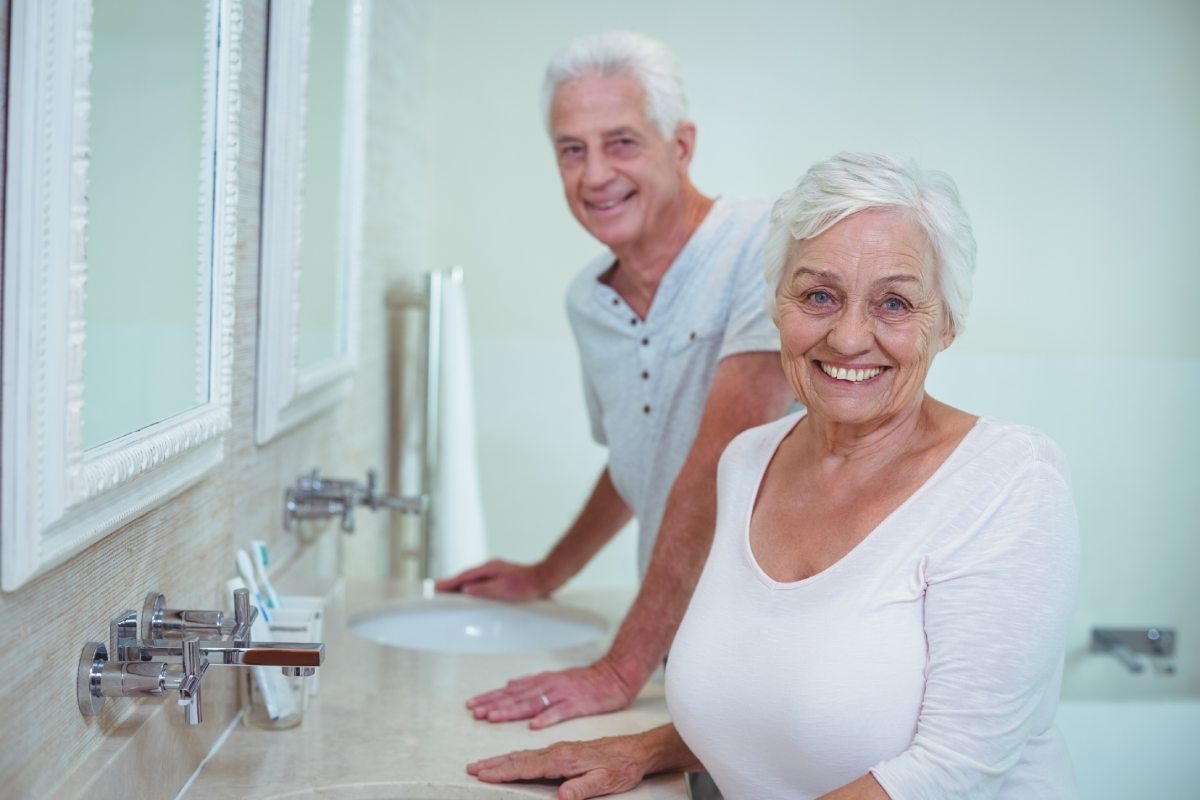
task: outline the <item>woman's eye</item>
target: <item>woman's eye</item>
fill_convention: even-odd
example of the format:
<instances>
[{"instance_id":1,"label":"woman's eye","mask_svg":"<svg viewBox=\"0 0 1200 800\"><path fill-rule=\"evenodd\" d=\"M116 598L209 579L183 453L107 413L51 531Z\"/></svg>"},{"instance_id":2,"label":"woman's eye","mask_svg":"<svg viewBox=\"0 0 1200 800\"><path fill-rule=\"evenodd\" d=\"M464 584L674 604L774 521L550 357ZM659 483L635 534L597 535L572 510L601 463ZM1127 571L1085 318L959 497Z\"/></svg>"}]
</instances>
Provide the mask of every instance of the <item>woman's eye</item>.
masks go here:
<instances>
[{"instance_id":1,"label":"woman's eye","mask_svg":"<svg viewBox=\"0 0 1200 800\"><path fill-rule=\"evenodd\" d=\"M883 300L881 306L884 311L890 313L898 313L906 310L907 304L899 298L895 297L888 297Z\"/></svg>"},{"instance_id":2,"label":"woman's eye","mask_svg":"<svg viewBox=\"0 0 1200 800\"><path fill-rule=\"evenodd\" d=\"M819 305L824 305L832 303L833 299L829 292L821 290L811 291L807 296L808 300L813 303Z\"/></svg>"}]
</instances>

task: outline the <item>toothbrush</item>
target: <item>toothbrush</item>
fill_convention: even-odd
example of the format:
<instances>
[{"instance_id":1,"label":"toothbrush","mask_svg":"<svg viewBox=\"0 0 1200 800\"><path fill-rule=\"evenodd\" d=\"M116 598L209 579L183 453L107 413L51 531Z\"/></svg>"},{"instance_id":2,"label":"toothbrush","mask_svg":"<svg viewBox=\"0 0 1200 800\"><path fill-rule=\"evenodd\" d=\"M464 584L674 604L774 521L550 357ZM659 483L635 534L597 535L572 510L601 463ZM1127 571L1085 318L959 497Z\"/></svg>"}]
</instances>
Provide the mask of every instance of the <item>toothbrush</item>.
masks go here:
<instances>
[{"instance_id":1,"label":"toothbrush","mask_svg":"<svg viewBox=\"0 0 1200 800\"><path fill-rule=\"evenodd\" d=\"M287 680L279 670L251 665L250 669L269 720L276 723L281 718L293 715L296 710L294 701ZM270 642L273 637L261 611L252 624L251 639L257 642ZM238 578L233 578L226 583L230 595L237 589L246 588L253 593L254 589L243 580Z\"/></svg>"},{"instance_id":2,"label":"toothbrush","mask_svg":"<svg viewBox=\"0 0 1200 800\"><path fill-rule=\"evenodd\" d=\"M245 550L237 549L235 560L238 572L243 581L250 592L255 603L259 609L260 615L264 622L270 623L270 616L267 610L267 605L264 601L254 576L254 570L252 562Z\"/></svg>"},{"instance_id":3,"label":"toothbrush","mask_svg":"<svg viewBox=\"0 0 1200 800\"><path fill-rule=\"evenodd\" d=\"M264 594L268 606L273 609L281 607L280 599L268 577L266 569L268 562L267 546L262 540L251 540L251 558L255 571L255 575L258 584Z\"/></svg>"}]
</instances>

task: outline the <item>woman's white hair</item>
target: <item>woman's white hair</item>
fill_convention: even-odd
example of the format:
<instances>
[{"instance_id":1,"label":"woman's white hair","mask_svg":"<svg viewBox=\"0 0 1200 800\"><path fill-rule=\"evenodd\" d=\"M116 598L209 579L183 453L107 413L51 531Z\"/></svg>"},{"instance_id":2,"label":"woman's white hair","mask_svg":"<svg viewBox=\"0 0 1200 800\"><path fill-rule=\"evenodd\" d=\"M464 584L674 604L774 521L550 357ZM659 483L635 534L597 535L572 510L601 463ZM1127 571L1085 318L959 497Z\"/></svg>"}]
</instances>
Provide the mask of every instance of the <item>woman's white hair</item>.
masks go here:
<instances>
[{"instance_id":1,"label":"woman's white hair","mask_svg":"<svg viewBox=\"0 0 1200 800\"><path fill-rule=\"evenodd\" d=\"M664 44L642 34L627 32L607 32L577 38L560 49L551 59L547 67L542 89L542 100L544 119L549 132L551 106L555 93L563 83L586 76L613 77L626 76L635 78L644 89L647 119L654 124L664 138L672 138L678 124L686 118L687 104L682 78L675 57Z\"/></svg>"},{"instance_id":2,"label":"woman's white hair","mask_svg":"<svg viewBox=\"0 0 1200 800\"><path fill-rule=\"evenodd\" d=\"M775 295L796 242L814 238L852 214L872 208L895 208L909 211L927 234L935 252L938 286L957 335L962 333L971 298L976 245L967 213L961 203L955 183L946 173L922 168L910 159L899 160L882 154L844 152L811 167L794 188L782 194L773 206L770 228L764 246L764 268L770 308L775 308Z\"/></svg>"}]
</instances>

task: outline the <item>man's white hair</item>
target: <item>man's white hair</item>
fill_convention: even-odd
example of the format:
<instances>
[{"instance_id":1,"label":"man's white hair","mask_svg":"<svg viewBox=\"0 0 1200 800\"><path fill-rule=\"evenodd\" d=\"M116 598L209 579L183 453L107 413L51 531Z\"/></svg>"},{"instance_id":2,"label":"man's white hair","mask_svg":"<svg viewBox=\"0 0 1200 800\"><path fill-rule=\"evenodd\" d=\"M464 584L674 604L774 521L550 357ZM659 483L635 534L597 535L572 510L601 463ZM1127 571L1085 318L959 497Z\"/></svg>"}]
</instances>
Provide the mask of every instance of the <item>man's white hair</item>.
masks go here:
<instances>
[{"instance_id":1,"label":"man's white hair","mask_svg":"<svg viewBox=\"0 0 1200 800\"><path fill-rule=\"evenodd\" d=\"M545 124L549 132L551 107L555 93L562 84L585 76L614 77L626 76L635 78L645 91L646 116L666 139L672 138L679 123L686 118L687 104L683 83L675 57L663 43L641 34L628 32L607 32L577 38L563 47L552 57L547 67L542 89L542 101Z\"/></svg>"},{"instance_id":2,"label":"man's white hair","mask_svg":"<svg viewBox=\"0 0 1200 800\"><path fill-rule=\"evenodd\" d=\"M961 203L955 183L946 173L922 168L909 158L903 160L876 153L844 152L812 166L794 187L779 197L772 210L770 228L764 246L764 268L770 308L775 309L775 294L797 242L817 237L843 219L866 209L893 208L910 212L929 238L935 252L938 287L957 334L962 334L972 295L972 283L975 266L976 244L968 216Z\"/></svg>"}]
</instances>

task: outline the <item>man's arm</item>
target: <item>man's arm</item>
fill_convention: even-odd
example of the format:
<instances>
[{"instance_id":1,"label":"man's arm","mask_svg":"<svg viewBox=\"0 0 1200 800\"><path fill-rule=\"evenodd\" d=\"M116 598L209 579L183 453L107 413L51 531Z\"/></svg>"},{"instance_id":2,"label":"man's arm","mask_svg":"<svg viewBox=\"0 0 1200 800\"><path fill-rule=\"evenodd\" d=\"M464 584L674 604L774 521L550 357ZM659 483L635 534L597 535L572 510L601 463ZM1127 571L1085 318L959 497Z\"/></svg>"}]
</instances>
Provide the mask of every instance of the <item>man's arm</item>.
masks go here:
<instances>
[{"instance_id":1,"label":"man's arm","mask_svg":"<svg viewBox=\"0 0 1200 800\"><path fill-rule=\"evenodd\" d=\"M771 351L736 354L720 360L703 412L697 437L671 490L645 580L607 655L590 666L558 672L547 672L512 680L506 687L475 697L467 703L477 718L496 722L532 718L531 727L542 728L571 718L618 710L630 703L666 655L712 544L716 511L716 469L720 456L729 441L743 430L779 418L795 398L781 368L779 353Z\"/></svg>"},{"instance_id":2,"label":"man's arm","mask_svg":"<svg viewBox=\"0 0 1200 800\"><path fill-rule=\"evenodd\" d=\"M437 591L455 592L510 601L521 601L547 597L573 576L631 519L632 512L613 486L609 471L605 468L576 519L542 561L532 565L523 565L495 559L454 576L436 582Z\"/></svg>"}]
</instances>

